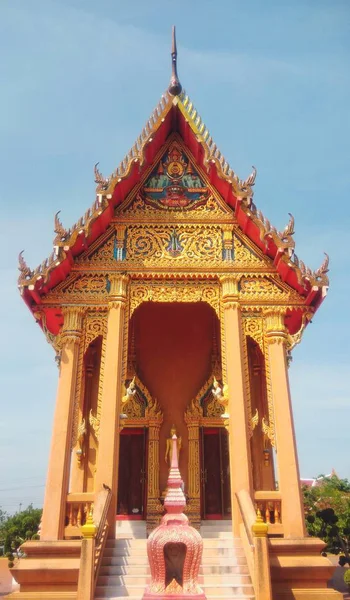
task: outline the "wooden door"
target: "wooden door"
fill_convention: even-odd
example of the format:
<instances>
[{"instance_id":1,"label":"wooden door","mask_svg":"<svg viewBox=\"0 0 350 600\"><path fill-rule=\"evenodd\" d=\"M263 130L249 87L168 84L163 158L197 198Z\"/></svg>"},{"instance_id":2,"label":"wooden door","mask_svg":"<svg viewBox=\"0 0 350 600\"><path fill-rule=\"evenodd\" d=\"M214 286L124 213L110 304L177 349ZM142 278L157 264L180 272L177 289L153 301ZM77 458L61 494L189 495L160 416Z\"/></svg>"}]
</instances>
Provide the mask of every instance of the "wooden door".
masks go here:
<instances>
[{"instance_id":1,"label":"wooden door","mask_svg":"<svg viewBox=\"0 0 350 600\"><path fill-rule=\"evenodd\" d=\"M126 428L121 431L120 440L119 471L118 488L117 515L136 519L143 519L144 517L146 502L146 455L146 446L147 430L144 428Z\"/></svg>"},{"instance_id":2,"label":"wooden door","mask_svg":"<svg viewBox=\"0 0 350 600\"><path fill-rule=\"evenodd\" d=\"M228 436L227 431L223 428L202 428L201 434L201 510L203 519L222 519L231 517L231 499L230 490Z\"/></svg>"}]
</instances>

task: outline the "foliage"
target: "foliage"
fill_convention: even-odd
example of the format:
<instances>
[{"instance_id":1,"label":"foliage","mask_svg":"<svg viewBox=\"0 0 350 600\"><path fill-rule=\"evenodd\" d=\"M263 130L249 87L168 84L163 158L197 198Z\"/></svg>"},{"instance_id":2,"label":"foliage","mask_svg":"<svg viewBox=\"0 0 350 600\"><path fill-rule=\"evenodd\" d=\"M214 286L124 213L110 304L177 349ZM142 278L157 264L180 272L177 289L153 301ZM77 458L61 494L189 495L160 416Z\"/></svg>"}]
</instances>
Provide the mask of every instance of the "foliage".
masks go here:
<instances>
[{"instance_id":1,"label":"foliage","mask_svg":"<svg viewBox=\"0 0 350 600\"><path fill-rule=\"evenodd\" d=\"M313 487L303 486L304 504L307 530L310 535L319 537L326 542L326 546L325 551L337 554L342 554L338 563L343 566L348 562L350 566L350 482L346 479L340 479L334 474L329 477L319 476L316 483Z\"/></svg>"},{"instance_id":2,"label":"foliage","mask_svg":"<svg viewBox=\"0 0 350 600\"><path fill-rule=\"evenodd\" d=\"M0 510L0 544L4 544L4 554L11 560L13 560L13 552L17 550L22 543L28 539L31 539L37 533L41 519L42 509L34 509L32 505L29 505L26 509L11 516L8 515ZM3 515L3 519L1 519L1 514Z\"/></svg>"},{"instance_id":3,"label":"foliage","mask_svg":"<svg viewBox=\"0 0 350 600\"><path fill-rule=\"evenodd\" d=\"M344 574L344 581L350 588L350 569L347 569Z\"/></svg>"}]
</instances>

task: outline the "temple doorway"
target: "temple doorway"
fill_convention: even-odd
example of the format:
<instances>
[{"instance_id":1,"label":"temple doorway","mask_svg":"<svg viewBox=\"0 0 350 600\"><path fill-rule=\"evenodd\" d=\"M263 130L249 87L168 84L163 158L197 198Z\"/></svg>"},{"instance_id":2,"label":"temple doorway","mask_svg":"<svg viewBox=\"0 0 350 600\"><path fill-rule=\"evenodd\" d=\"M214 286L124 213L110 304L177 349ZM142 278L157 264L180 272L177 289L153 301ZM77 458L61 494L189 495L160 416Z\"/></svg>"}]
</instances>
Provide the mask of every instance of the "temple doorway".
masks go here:
<instances>
[{"instance_id":1,"label":"temple doorway","mask_svg":"<svg viewBox=\"0 0 350 600\"><path fill-rule=\"evenodd\" d=\"M140 519L145 518L146 496L147 484L146 486L147 463L147 428L126 428L121 431L120 440L119 469L119 478L117 508L117 518Z\"/></svg>"},{"instance_id":2,"label":"temple doorway","mask_svg":"<svg viewBox=\"0 0 350 600\"><path fill-rule=\"evenodd\" d=\"M231 519L231 505L229 463L228 432L223 428L213 428L201 427L201 513L202 519Z\"/></svg>"},{"instance_id":3,"label":"temple doorway","mask_svg":"<svg viewBox=\"0 0 350 600\"><path fill-rule=\"evenodd\" d=\"M170 436L171 426L175 426L178 435L181 439L181 450L179 458L179 468L187 491L188 483L188 473L189 451L188 430L184 415L189 404L213 372L213 356L219 354L220 348L219 320L211 306L204 302L188 303L165 303L145 302L135 310L129 327L131 361L134 365L134 371L147 389L152 397L157 399L163 415L163 420L159 433L159 476L160 496L166 489L169 465L165 457L167 440Z\"/></svg>"}]
</instances>

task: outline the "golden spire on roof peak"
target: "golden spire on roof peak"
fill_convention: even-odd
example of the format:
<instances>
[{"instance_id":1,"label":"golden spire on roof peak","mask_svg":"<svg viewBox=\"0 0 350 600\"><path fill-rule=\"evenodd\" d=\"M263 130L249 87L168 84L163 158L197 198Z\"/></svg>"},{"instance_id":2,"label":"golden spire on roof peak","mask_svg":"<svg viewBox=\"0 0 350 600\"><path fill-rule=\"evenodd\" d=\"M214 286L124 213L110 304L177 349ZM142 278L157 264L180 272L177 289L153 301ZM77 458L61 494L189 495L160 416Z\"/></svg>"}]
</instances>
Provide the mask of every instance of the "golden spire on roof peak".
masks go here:
<instances>
[{"instance_id":1,"label":"golden spire on roof peak","mask_svg":"<svg viewBox=\"0 0 350 600\"><path fill-rule=\"evenodd\" d=\"M172 96L176 96L180 94L182 90L182 87L178 77L177 70L177 55L176 36L175 25L172 28L172 49L171 53L172 61L172 73L168 89L168 91Z\"/></svg>"}]
</instances>

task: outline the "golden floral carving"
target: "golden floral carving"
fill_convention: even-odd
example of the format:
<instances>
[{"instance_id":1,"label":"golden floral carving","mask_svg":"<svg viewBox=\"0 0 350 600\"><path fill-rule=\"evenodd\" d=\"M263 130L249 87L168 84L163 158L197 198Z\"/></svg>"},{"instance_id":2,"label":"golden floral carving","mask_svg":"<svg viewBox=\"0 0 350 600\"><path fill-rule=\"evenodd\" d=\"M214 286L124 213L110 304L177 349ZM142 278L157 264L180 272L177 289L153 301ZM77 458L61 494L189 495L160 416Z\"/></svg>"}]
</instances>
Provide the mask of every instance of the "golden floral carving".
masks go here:
<instances>
[{"instance_id":1,"label":"golden floral carving","mask_svg":"<svg viewBox=\"0 0 350 600\"><path fill-rule=\"evenodd\" d=\"M158 418L163 415L162 414L161 408L157 399L155 398L150 397L148 401L148 405L146 411L146 417L154 419L154 418Z\"/></svg>"},{"instance_id":2,"label":"golden floral carving","mask_svg":"<svg viewBox=\"0 0 350 600\"><path fill-rule=\"evenodd\" d=\"M84 395L85 378L83 374L84 354L84 342L82 342L79 347L79 351L77 364L76 379L75 393L73 414L72 435L71 447L72 449L76 446L78 439L78 429L80 420L82 417L82 407Z\"/></svg>"},{"instance_id":3,"label":"golden floral carving","mask_svg":"<svg viewBox=\"0 0 350 600\"><path fill-rule=\"evenodd\" d=\"M240 285L240 295L243 302L249 299L258 300L278 301L279 302L284 300L289 301L292 295L292 289L289 294L269 279L265 278L249 277L251 278L242 279ZM301 299L296 295L298 301Z\"/></svg>"},{"instance_id":4,"label":"golden floral carving","mask_svg":"<svg viewBox=\"0 0 350 600\"><path fill-rule=\"evenodd\" d=\"M222 231L220 225L203 225L183 224L175 226L166 224L156 224L151 226L139 225L130 225L127 230L126 253L126 264L141 264L145 267L155 265L164 266L204 264L208 261L222 263L223 257L223 250ZM174 234L179 248L178 253L172 253L170 248L171 238Z\"/></svg>"},{"instance_id":5,"label":"golden floral carving","mask_svg":"<svg viewBox=\"0 0 350 600\"><path fill-rule=\"evenodd\" d=\"M102 241L98 247L92 251L86 252L77 260L77 264L87 264L93 266L103 265L108 266L106 265L116 264L116 261L114 257L114 249L116 242L116 235L113 229L111 229L109 238L105 241Z\"/></svg>"},{"instance_id":6,"label":"golden floral carving","mask_svg":"<svg viewBox=\"0 0 350 600\"><path fill-rule=\"evenodd\" d=\"M79 301L82 302L100 302L106 300L108 296L107 291L107 275L102 273L85 273L76 275L76 273L66 281L60 285L47 295L47 301L52 302L59 303Z\"/></svg>"},{"instance_id":7,"label":"golden floral carving","mask_svg":"<svg viewBox=\"0 0 350 600\"><path fill-rule=\"evenodd\" d=\"M267 438L269 439L272 446L275 447L276 445L275 430L274 407L274 399L272 391L272 383L271 376L270 359L267 344L268 341L266 336L267 328L266 324L266 320L264 318L263 322L264 332L264 351L265 365L266 387L267 391L268 413L268 423L263 415L262 422L262 429Z\"/></svg>"},{"instance_id":8,"label":"golden floral carving","mask_svg":"<svg viewBox=\"0 0 350 600\"><path fill-rule=\"evenodd\" d=\"M243 323L244 332L246 336L250 336L253 340L257 342L263 354L264 354L264 323L263 318L259 317L245 317L242 319Z\"/></svg>"},{"instance_id":9,"label":"golden floral carving","mask_svg":"<svg viewBox=\"0 0 350 600\"><path fill-rule=\"evenodd\" d=\"M88 313L86 316L84 330L84 352L86 351L90 343L99 336L103 336L105 332L106 326L107 317L107 313L101 314L92 313Z\"/></svg>"},{"instance_id":10,"label":"golden floral carving","mask_svg":"<svg viewBox=\"0 0 350 600\"><path fill-rule=\"evenodd\" d=\"M213 218L214 217L222 218L226 216L231 216L232 211L227 205L225 206L216 199L214 195L210 195L207 201L204 205L198 206L193 210L179 211L159 210L146 204L140 194L137 194L132 203L128 202L126 206L118 207L115 214L121 217L129 217L138 222L149 222L150 219L154 220L179 222L191 220L202 220L207 217Z\"/></svg>"},{"instance_id":11,"label":"golden floral carving","mask_svg":"<svg viewBox=\"0 0 350 600\"><path fill-rule=\"evenodd\" d=\"M202 301L208 303L215 311L219 317L220 311L220 306L219 287L213 283L210 285L205 282L184 283L180 281L154 281L150 284L132 284L130 292L130 316L141 303L146 302L198 302Z\"/></svg>"},{"instance_id":12,"label":"golden floral carving","mask_svg":"<svg viewBox=\"0 0 350 600\"><path fill-rule=\"evenodd\" d=\"M265 434L270 439L271 445L275 445L274 411L269 360L267 347L266 326L266 320L262 316L244 316L242 320L243 325L244 337L245 342L243 348L244 369L247 395L248 423L249 435L252 436L254 428L254 419L256 415L252 416L250 387L249 368L246 336L251 337L258 345L264 357L265 361L266 387L268 408L268 421L263 419L262 422L265 422Z\"/></svg>"},{"instance_id":13,"label":"golden floral carving","mask_svg":"<svg viewBox=\"0 0 350 600\"><path fill-rule=\"evenodd\" d=\"M247 406L247 417L248 433L250 439L253 435L252 416L251 398L250 377L249 368L248 353L246 336L245 331L244 332L242 343L242 348L243 370L245 385L245 395ZM244 330L245 330L245 318L242 324Z\"/></svg>"},{"instance_id":14,"label":"golden floral carving","mask_svg":"<svg viewBox=\"0 0 350 600\"><path fill-rule=\"evenodd\" d=\"M211 417L221 417L225 412L225 407L220 402L218 398L214 396L212 400L211 401L207 403L206 411L206 415L204 416Z\"/></svg>"},{"instance_id":15,"label":"golden floral carving","mask_svg":"<svg viewBox=\"0 0 350 600\"><path fill-rule=\"evenodd\" d=\"M258 267L265 266L269 266L268 263L261 258L251 249L243 243L241 239L236 235L234 235L234 263L242 263L238 266L253 266Z\"/></svg>"}]
</instances>

